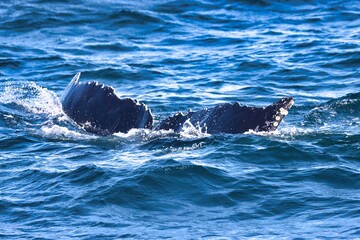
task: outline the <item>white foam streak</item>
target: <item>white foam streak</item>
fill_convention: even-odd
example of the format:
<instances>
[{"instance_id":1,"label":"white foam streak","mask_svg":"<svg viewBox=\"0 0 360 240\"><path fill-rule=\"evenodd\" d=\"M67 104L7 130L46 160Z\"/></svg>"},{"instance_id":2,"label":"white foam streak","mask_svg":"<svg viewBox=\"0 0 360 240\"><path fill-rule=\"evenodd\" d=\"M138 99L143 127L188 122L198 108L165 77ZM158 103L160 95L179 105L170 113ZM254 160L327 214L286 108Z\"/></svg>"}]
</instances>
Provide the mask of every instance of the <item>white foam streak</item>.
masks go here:
<instances>
[{"instance_id":1,"label":"white foam streak","mask_svg":"<svg viewBox=\"0 0 360 240\"><path fill-rule=\"evenodd\" d=\"M231 92L243 89L250 87L246 85L234 85L228 84L223 86L218 90L221 92Z\"/></svg>"},{"instance_id":2,"label":"white foam streak","mask_svg":"<svg viewBox=\"0 0 360 240\"><path fill-rule=\"evenodd\" d=\"M153 139L167 137L173 137L177 135L173 130L159 130L157 131L149 129L132 129L127 133L120 133L122 132L114 133L113 135L122 139L129 141L149 141Z\"/></svg>"},{"instance_id":3,"label":"white foam streak","mask_svg":"<svg viewBox=\"0 0 360 240\"><path fill-rule=\"evenodd\" d=\"M49 126L42 126L41 129L42 135L52 138L61 139L93 139L98 138L94 135L82 134L78 132L70 130L68 128L57 125L53 125Z\"/></svg>"},{"instance_id":4,"label":"white foam streak","mask_svg":"<svg viewBox=\"0 0 360 240\"><path fill-rule=\"evenodd\" d=\"M158 138L168 138L179 137L185 139L196 139L211 136L211 135L206 133L206 129L201 129L201 127L197 125L198 126L193 126L189 120L187 120L184 124L184 125L181 132L180 133L176 133L172 130L162 130L140 129L132 129L127 133L120 133L122 132L114 133L113 135L120 138L131 141L147 141Z\"/></svg>"},{"instance_id":5,"label":"white foam streak","mask_svg":"<svg viewBox=\"0 0 360 240\"><path fill-rule=\"evenodd\" d=\"M244 134L249 135L270 136L281 137L287 138L288 137L293 137L307 135L312 133L316 133L316 132L314 129L297 127L291 126L293 127L286 127L286 126L279 129L278 129L274 131L267 132L263 131L258 132L256 131L250 130L244 133Z\"/></svg>"}]
</instances>

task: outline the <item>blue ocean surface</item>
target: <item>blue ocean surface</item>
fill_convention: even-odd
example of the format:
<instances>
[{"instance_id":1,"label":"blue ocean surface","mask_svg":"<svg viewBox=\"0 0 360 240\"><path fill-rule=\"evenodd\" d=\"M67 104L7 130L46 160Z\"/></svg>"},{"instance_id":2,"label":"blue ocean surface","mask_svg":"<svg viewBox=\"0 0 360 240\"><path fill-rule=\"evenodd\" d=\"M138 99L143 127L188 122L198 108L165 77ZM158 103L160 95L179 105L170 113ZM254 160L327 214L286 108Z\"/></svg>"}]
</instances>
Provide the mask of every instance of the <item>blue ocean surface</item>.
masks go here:
<instances>
[{"instance_id":1,"label":"blue ocean surface","mask_svg":"<svg viewBox=\"0 0 360 240\"><path fill-rule=\"evenodd\" d=\"M5 239L221 239L360 239L360 1L324 0L221 0L217 1L193 0L116 1L112 0L6 0L0 2L0 238ZM295 104L277 130L271 133L219 134L210 135L191 126L180 133L139 129L107 136L97 136L86 132L64 114L60 101L62 91L77 72L81 72L81 81L96 81L112 86L121 98L133 98L147 104L155 117L155 126L163 119L180 111L197 110L229 101L259 107L266 106L286 96L294 96Z\"/></svg>"}]
</instances>

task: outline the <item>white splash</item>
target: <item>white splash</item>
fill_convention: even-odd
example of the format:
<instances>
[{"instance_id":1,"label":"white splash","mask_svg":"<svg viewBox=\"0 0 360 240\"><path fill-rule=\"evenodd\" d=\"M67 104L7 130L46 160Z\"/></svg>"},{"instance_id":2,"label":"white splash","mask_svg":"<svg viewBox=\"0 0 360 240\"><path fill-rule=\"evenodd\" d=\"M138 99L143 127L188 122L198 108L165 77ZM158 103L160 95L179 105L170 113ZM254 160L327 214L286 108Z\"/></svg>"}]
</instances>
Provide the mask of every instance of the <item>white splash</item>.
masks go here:
<instances>
[{"instance_id":1,"label":"white splash","mask_svg":"<svg viewBox=\"0 0 360 240\"><path fill-rule=\"evenodd\" d=\"M204 128L200 127L199 123L198 122L195 126L189 121L191 120L186 120L183 125L180 135L183 138L201 138L210 136L211 135L207 133L207 129L206 127Z\"/></svg>"},{"instance_id":2,"label":"white splash","mask_svg":"<svg viewBox=\"0 0 360 240\"><path fill-rule=\"evenodd\" d=\"M54 92L40 86L33 82L23 82L17 83L13 82L5 83L4 90L0 95L0 104L12 104L11 108L17 108L20 112L29 113L33 115L24 119L24 124L28 127L27 131L29 131L36 135L44 137L59 139L90 139L98 137L88 134L82 133L81 131L77 132L76 129L72 130L66 127L73 124L69 117L63 112L60 100ZM15 117L9 115L4 116L10 119ZM42 123L37 122L41 119ZM34 118L37 121L33 122Z\"/></svg>"},{"instance_id":3,"label":"white splash","mask_svg":"<svg viewBox=\"0 0 360 240\"><path fill-rule=\"evenodd\" d=\"M20 84L12 83L5 83L4 91L0 95L0 103L7 104L13 103L25 108L26 111L36 114L44 114L49 115L53 117L61 115L64 115L61 104L58 98L55 93L45 88L41 87L37 85L33 82L25 82Z\"/></svg>"}]
</instances>

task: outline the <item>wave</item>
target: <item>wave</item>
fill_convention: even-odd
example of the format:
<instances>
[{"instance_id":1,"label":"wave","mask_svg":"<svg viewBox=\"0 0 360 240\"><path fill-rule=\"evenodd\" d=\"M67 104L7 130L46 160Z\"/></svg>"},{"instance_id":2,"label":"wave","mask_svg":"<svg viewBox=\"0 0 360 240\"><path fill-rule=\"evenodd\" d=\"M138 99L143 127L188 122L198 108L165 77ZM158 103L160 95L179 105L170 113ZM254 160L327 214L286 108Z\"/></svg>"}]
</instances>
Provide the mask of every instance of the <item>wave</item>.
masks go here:
<instances>
[{"instance_id":1,"label":"wave","mask_svg":"<svg viewBox=\"0 0 360 240\"><path fill-rule=\"evenodd\" d=\"M360 124L359 111L360 113L360 93L351 93L339 98L333 99L314 108L305 116L305 122L309 124L326 125L332 124L336 124L340 127L345 124L351 126L359 126Z\"/></svg>"},{"instance_id":2,"label":"wave","mask_svg":"<svg viewBox=\"0 0 360 240\"><path fill-rule=\"evenodd\" d=\"M195 192L210 185L214 186L226 182L233 182L237 180L230 177L220 170L209 167L189 164L182 164L176 161L169 160L161 163L151 162L129 173L123 172L118 179L114 178L109 178L110 175L95 167L82 167L66 175L75 179L77 184L88 183L100 178L104 184L94 192L90 192L81 199L87 201L92 205L103 205L112 204L126 206L133 208L149 208L149 210L160 210L166 206L158 206L155 201L153 205L151 201L157 199L161 194L164 198L168 195L177 195L177 199L186 198ZM213 193L206 194L193 199L193 203L201 205L205 204L208 205L219 204L219 194ZM168 203L167 207L176 208L176 203ZM197 201L202 198L205 199L203 203ZM206 204L206 199L210 200ZM224 204L227 204L225 200Z\"/></svg>"}]
</instances>

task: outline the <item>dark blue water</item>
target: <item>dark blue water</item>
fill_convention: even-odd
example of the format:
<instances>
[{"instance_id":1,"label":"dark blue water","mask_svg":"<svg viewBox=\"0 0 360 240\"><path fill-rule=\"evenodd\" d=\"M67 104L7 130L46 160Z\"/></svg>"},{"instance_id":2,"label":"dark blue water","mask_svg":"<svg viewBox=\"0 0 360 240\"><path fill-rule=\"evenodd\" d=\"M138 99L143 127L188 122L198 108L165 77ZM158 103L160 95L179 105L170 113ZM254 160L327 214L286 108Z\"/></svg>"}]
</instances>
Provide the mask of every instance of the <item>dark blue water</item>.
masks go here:
<instances>
[{"instance_id":1,"label":"dark blue water","mask_svg":"<svg viewBox=\"0 0 360 240\"><path fill-rule=\"evenodd\" d=\"M360 238L360 5L358 1L293 0L223 1L126 1L94 0L86 1L4 0L0 4L0 235L3 239L116 239L120 238L151 239L169 238L182 239L240 239L244 238L283 239L323 238L340 239ZM135 98L146 103L151 109L157 122L179 111L196 110L220 103L237 101L248 105L265 106L284 96L294 96L295 104L277 131L270 133L250 133L238 135L209 135L190 128L179 134L146 130L136 130L107 137L100 137L86 133L64 115L58 99L75 72L82 72L81 81L95 80L114 87L119 96Z\"/></svg>"}]
</instances>

